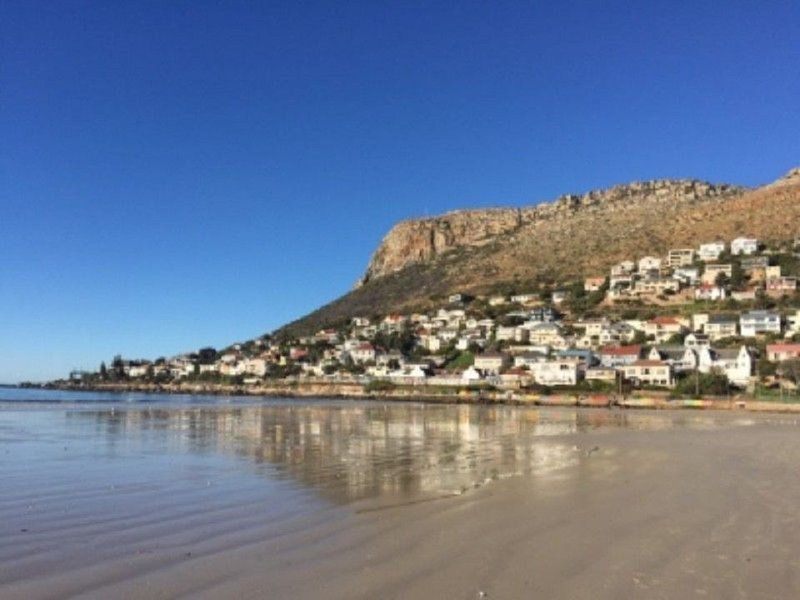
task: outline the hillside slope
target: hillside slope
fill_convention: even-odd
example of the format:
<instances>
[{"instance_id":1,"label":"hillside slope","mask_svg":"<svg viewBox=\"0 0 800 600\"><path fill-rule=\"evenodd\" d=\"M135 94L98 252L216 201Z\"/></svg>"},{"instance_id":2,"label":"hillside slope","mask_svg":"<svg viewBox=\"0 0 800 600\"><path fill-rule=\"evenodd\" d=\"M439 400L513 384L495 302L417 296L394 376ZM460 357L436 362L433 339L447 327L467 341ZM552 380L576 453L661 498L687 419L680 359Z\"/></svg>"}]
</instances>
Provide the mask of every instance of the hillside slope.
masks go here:
<instances>
[{"instance_id":1,"label":"hillside slope","mask_svg":"<svg viewBox=\"0 0 800 600\"><path fill-rule=\"evenodd\" d=\"M359 285L348 294L279 330L278 334L301 335L358 315L368 316L428 307L433 300L454 292L484 293L504 284L522 291L534 282L559 283L590 275L605 274L611 265L623 259L663 254L672 247L696 247L699 243L748 235L773 243L800 235L800 169L795 169L780 180L753 190L725 184L718 185L692 180L663 180L634 183L581 195L564 196L552 203L532 207L459 211L438 217L401 222L390 231L374 254Z\"/></svg>"}]
</instances>

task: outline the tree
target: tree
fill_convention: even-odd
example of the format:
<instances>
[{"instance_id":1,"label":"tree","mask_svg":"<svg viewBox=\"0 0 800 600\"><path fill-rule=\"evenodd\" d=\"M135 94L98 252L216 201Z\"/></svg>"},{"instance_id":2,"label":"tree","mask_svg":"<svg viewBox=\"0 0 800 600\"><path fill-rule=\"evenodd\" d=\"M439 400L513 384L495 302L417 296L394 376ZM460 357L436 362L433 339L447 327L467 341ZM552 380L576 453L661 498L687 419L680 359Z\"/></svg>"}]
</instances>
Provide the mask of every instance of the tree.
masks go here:
<instances>
[{"instance_id":1,"label":"tree","mask_svg":"<svg viewBox=\"0 0 800 600\"><path fill-rule=\"evenodd\" d=\"M790 359L781 362L777 367L776 371L784 378L796 385L800 385L800 359Z\"/></svg>"},{"instance_id":2,"label":"tree","mask_svg":"<svg viewBox=\"0 0 800 600\"><path fill-rule=\"evenodd\" d=\"M104 361L100 363L99 373L101 380L105 380L108 378L108 374L106 365Z\"/></svg>"}]
</instances>

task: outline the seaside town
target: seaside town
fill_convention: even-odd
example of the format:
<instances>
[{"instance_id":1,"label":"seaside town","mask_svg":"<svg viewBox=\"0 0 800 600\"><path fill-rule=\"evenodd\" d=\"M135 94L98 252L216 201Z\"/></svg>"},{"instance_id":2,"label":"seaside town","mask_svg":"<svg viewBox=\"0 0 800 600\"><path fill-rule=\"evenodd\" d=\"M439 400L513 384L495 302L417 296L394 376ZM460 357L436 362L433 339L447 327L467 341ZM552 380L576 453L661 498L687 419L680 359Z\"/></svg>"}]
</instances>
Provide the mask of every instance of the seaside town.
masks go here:
<instances>
[{"instance_id":1,"label":"seaside town","mask_svg":"<svg viewBox=\"0 0 800 600\"><path fill-rule=\"evenodd\" d=\"M665 255L632 257L613 266L610 271L571 283L535 282L527 289L509 289L478 296L456 293L442 299L432 310L408 314L364 315L296 340L269 335L222 349L207 348L170 358L131 360L118 356L95 372L73 371L67 383L74 386L89 386L104 382L200 382L257 387L267 381L293 383L357 383L374 392L406 386L412 389L529 390L545 394L549 391L628 393L633 390L663 391L677 396L726 395L741 393L791 394L800 385L800 296L797 285L800 272L800 239L780 245L767 245L754 238L741 237L728 241L711 241L694 248L674 248Z\"/></svg>"}]
</instances>

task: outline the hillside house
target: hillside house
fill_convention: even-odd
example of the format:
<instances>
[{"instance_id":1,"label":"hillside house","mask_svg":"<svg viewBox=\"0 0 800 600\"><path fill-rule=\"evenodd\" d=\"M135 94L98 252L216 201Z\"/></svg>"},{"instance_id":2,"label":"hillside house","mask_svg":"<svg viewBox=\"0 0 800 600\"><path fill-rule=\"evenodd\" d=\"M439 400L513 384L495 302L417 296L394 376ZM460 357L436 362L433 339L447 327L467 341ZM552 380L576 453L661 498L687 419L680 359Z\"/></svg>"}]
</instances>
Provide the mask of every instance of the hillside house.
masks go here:
<instances>
[{"instance_id":1,"label":"hillside house","mask_svg":"<svg viewBox=\"0 0 800 600\"><path fill-rule=\"evenodd\" d=\"M645 386L672 387L674 383L671 366L663 361L657 360L643 359L622 367L623 377L636 386Z\"/></svg>"},{"instance_id":2,"label":"hillside house","mask_svg":"<svg viewBox=\"0 0 800 600\"><path fill-rule=\"evenodd\" d=\"M780 334L781 330L781 320L779 314L764 310L755 310L741 314L739 320L740 332L743 337L754 337L760 334Z\"/></svg>"},{"instance_id":3,"label":"hillside house","mask_svg":"<svg viewBox=\"0 0 800 600\"><path fill-rule=\"evenodd\" d=\"M710 284L703 284L694 289L694 296L695 300L708 301L720 301L726 299L727 295L725 288L721 286Z\"/></svg>"},{"instance_id":4,"label":"hillside house","mask_svg":"<svg viewBox=\"0 0 800 600\"><path fill-rule=\"evenodd\" d=\"M796 343L777 343L775 344L768 344L766 347L766 356L768 361L777 362L800 358L800 344Z\"/></svg>"},{"instance_id":5,"label":"hillside house","mask_svg":"<svg viewBox=\"0 0 800 600\"><path fill-rule=\"evenodd\" d=\"M584 280L584 291L588 292L592 292L599 291L605 283L605 277L599 276L597 277L589 277Z\"/></svg>"},{"instance_id":6,"label":"hillside house","mask_svg":"<svg viewBox=\"0 0 800 600\"><path fill-rule=\"evenodd\" d=\"M654 340L658 343L662 343L668 340L673 336L677 334L683 333L686 329L685 325L673 317L665 316L660 316L645 322L644 329L645 335Z\"/></svg>"},{"instance_id":7,"label":"hillside house","mask_svg":"<svg viewBox=\"0 0 800 600\"><path fill-rule=\"evenodd\" d=\"M685 248L681 249L673 249L668 252L667 259L667 266L673 268L690 265L694 262L695 251L691 248Z\"/></svg>"},{"instance_id":8,"label":"hillside house","mask_svg":"<svg viewBox=\"0 0 800 600\"><path fill-rule=\"evenodd\" d=\"M748 385L753 371L755 361L746 347L742 346L738 348L715 349L711 348L698 348L698 370L702 373L719 372L725 375L732 384L742 387Z\"/></svg>"},{"instance_id":9,"label":"hillside house","mask_svg":"<svg viewBox=\"0 0 800 600\"><path fill-rule=\"evenodd\" d=\"M605 367L612 368L618 368L623 366L632 364L640 359L642 349L640 345L631 345L627 346L604 346L599 352L600 364Z\"/></svg>"},{"instance_id":10,"label":"hillside house","mask_svg":"<svg viewBox=\"0 0 800 600\"><path fill-rule=\"evenodd\" d=\"M699 260L706 262L717 260L726 248L726 243L719 241L709 243L701 244L698 250L697 256Z\"/></svg>"},{"instance_id":11,"label":"hillside house","mask_svg":"<svg viewBox=\"0 0 800 600\"><path fill-rule=\"evenodd\" d=\"M755 254L758 250L758 240L754 238L738 237L731 242L731 254L736 255L750 255Z\"/></svg>"},{"instance_id":12,"label":"hillside house","mask_svg":"<svg viewBox=\"0 0 800 600\"><path fill-rule=\"evenodd\" d=\"M708 285L715 285L718 280L718 276L723 275L729 279L731 278L733 269L731 264L727 263L728 264L706 264L701 280L702 283Z\"/></svg>"},{"instance_id":13,"label":"hillside house","mask_svg":"<svg viewBox=\"0 0 800 600\"><path fill-rule=\"evenodd\" d=\"M578 380L579 374L578 361L573 359L560 359L532 364L530 368L534 380L537 384L547 386L572 385L576 385Z\"/></svg>"},{"instance_id":14,"label":"hillside house","mask_svg":"<svg viewBox=\"0 0 800 600\"><path fill-rule=\"evenodd\" d=\"M797 278L788 276L780 276L782 277L771 278L767 278L765 286L766 294L772 297L780 297L786 295L793 295L797 290Z\"/></svg>"},{"instance_id":15,"label":"hillside house","mask_svg":"<svg viewBox=\"0 0 800 600\"><path fill-rule=\"evenodd\" d=\"M509 355L504 353L492 352L488 352L475 356L473 367L486 374L497 375L504 369L508 367L511 361Z\"/></svg>"},{"instance_id":16,"label":"hillside house","mask_svg":"<svg viewBox=\"0 0 800 600\"><path fill-rule=\"evenodd\" d=\"M709 338L712 342L724 338L736 336L738 333L738 321L735 316L723 315L713 315L708 317L707 321L703 327L703 331Z\"/></svg>"},{"instance_id":17,"label":"hillside house","mask_svg":"<svg viewBox=\"0 0 800 600\"><path fill-rule=\"evenodd\" d=\"M656 257L652 256L646 256L639 259L637 266L638 272L643 274L651 272L659 272L661 268L662 262L661 258Z\"/></svg>"}]
</instances>

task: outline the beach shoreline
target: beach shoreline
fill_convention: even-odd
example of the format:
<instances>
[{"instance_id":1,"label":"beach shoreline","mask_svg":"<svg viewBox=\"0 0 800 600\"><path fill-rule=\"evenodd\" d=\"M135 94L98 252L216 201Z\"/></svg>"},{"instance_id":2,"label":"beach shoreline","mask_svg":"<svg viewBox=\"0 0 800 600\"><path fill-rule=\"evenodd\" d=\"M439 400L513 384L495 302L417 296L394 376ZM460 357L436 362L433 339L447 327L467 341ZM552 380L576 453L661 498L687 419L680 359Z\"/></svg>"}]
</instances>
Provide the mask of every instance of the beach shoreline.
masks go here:
<instances>
[{"instance_id":1,"label":"beach shoreline","mask_svg":"<svg viewBox=\"0 0 800 600\"><path fill-rule=\"evenodd\" d=\"M320 397L347 400L370 400L448 404L502 404L516 406L553 406L607 409L698 410L787 413L800 413L800 402L767 400L743 394L727 397L671 398L668 393L657 391L642 391L627 395L608 393L561 393L545 394L531 393L521 390L479 390L426 387L422 389L416 386L399 386L383 390L370 390L360 383L345 382L313 383L300 382L278 383L271 385L236 385L201 382L185 382L160 384L136 382L106 383L87 385L69 382L42 384L27 384L22 388L81 392L142 393L181 395L207 395L306 399Z\"/></svg>"}]
</instances>

